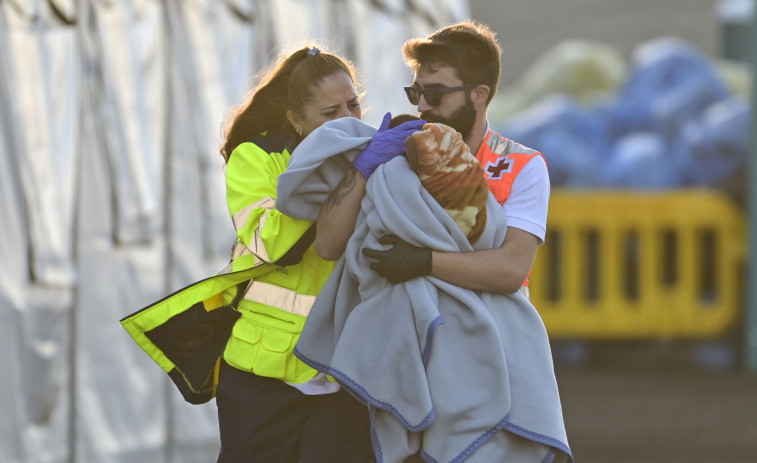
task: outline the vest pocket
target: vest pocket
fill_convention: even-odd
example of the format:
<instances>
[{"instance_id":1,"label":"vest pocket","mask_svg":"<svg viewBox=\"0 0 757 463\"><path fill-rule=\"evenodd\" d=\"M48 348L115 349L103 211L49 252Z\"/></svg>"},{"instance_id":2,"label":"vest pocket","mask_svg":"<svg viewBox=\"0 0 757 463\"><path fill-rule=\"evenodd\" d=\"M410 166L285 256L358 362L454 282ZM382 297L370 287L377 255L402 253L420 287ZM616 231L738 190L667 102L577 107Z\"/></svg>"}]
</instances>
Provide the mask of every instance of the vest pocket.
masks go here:
<instances>
[{"instance_id":1,"label":"vest pocket","mask_svg":"<svg viewBox=\"0 0 757 463\"><path fill-rule=\"evenodd\" d=\"M279 379L289 382L303 382L315 376L317 372L300 361L293 353L294 348L305 321L305 317L247 300L241 300L238 308L242 315L233 328L231 337L224 352L224 359L231 365L237 368L257 375Z\"/></svg>"},{"instance_id":2,"label":"vest pocket","mask_svg":"<svg viewBox=\"0 0 757 463\"><path fill-rule=\"evenodd\" d=\"M246 320L245 317L241 317L236 323L232 331L232 334L224 352L224 358L228 363L237 368L246 371L251 372L258 353L261 337L262 339L262 328L257 325Z\"/></svg>"}]
</instances>

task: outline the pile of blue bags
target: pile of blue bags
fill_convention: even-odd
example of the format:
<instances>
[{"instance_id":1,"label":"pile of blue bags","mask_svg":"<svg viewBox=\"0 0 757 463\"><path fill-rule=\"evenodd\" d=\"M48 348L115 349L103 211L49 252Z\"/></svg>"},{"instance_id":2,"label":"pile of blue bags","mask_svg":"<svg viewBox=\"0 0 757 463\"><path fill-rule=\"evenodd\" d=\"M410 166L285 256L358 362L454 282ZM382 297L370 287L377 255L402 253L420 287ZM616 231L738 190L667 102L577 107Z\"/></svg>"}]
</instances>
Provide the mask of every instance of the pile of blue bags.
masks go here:
<instances>
[{"instance_id":1,"label":"pile of blue bags","mask_svg":"<svg viewBox=\"0 0 757 463\"><path fill-rule=\"evenodd\" d=\"M500 128L503 135L545 153L553 187L635 189L667 189L693 187L722 188L726 186L743 185L749 146L749 97L731 91L712 60L689 43L676 38L661 38L640 45L634 52L627 74L614 93L588 106L565 92L546 95L533 105L518 113L510 116ZM735 196L741 195L739 191L728 191Z\"/></svg>"}]
</instances>

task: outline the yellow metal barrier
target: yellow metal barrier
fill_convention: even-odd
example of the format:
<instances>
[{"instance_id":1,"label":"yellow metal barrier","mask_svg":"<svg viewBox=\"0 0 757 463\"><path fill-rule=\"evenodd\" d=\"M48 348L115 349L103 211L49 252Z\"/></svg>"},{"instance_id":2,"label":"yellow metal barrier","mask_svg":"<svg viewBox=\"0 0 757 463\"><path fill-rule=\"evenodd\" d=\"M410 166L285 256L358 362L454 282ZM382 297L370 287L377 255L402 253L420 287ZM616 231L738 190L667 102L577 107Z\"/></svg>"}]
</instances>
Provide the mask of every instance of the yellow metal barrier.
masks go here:
<instances>
[{"instance_id":1,"label":"yellow metal barrier","mask_svg":"<svg viewBox=\"0 0 757 463\"><path fill-rule=\"evenodd\" d=\"M542 316L551 338L615 339L684 338L703 338L721 335L739 319L743 302L743 267L746 252L745 221L742 212L724 196L707 190L679 190L672 192L638 192L557 190L552 192L549 209L548 234L544 245L539 250L530 279L532 301Z\"/></svg>"}]
</instances>

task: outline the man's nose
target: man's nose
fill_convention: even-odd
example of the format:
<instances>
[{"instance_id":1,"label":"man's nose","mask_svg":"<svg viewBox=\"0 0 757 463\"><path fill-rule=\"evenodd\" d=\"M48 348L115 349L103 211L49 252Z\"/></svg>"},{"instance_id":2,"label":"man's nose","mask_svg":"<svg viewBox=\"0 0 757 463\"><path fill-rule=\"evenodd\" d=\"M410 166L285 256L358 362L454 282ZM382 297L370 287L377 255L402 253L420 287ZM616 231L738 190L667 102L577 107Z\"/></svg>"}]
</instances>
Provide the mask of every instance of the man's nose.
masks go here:
<instances>
[{"instance_id":1,"label":"man's nose","mask_svg":"<svg viewBox=\"0 0 757 463\"><path fill-rule=\"evenodd\" d=\"M430 105L426 102L425 96L421 94L418 101L417 110L420 113L434 108Z\"/></svg>"}]
</instances>

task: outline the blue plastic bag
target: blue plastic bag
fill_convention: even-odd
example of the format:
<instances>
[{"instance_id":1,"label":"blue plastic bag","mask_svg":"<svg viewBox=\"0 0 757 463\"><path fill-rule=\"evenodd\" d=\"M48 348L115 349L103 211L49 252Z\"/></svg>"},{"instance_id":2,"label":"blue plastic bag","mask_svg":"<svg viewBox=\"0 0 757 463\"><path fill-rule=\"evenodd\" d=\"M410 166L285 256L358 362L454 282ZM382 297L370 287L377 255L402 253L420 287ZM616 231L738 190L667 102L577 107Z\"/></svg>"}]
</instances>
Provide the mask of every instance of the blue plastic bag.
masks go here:
<instances>
[{"instance_id":1,"label":"blue plastic bag","mask_svg":"<svg viewBox=\"0 0 757 463\"><path fill-rule=\"evenodd\" d=\"M597 168L605 162L601 159L607 150L606 129L602 120L591 112L584 111L571 97L554 95L542 100L527 111L522 113L505 127L500 134L543 153L547 161L552 185L569 187L599 185L602 181Z\"/></svg>"},{"instance_id":2,"label":"blue plastic bag","mask_svg":"<svg viewBox=\"0 0 757 463\"><path fill-rule=\"evenodd\" d=\"M698 118L692 121L686 126L683 138L691 154L691 163L687 172L686 181L687 185L706 186L712 186L721 182L728 177L746 168L749 150L750 110L748 102L742 97L736 96L729 99L713 104Z\"/></svg>"}]
</instances>

